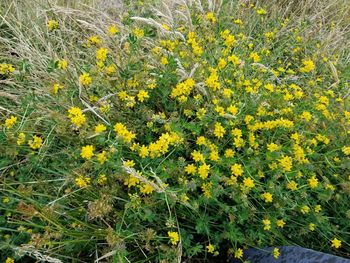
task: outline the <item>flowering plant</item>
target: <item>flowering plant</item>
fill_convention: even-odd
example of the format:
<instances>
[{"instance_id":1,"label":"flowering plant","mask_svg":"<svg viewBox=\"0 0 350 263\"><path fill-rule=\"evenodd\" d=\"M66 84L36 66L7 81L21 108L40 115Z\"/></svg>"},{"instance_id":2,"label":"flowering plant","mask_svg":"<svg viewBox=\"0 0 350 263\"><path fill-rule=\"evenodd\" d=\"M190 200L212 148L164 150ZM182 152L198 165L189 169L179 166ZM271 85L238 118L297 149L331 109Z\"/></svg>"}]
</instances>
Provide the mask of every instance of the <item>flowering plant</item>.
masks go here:
<instances>
[{"instance_id":1,"label":"flowering plant","mask_svg":"<svg viewBox=\"0 0 350 263\"><path fill-rule=\"evenodd\" d=\"M43 24L52 53L44 49L42 58L33 58L33 70L15 72L22 62L0 65L0 76L22 88L31 87L31 92L26 91L21 98L23 107L17 106L14 113L4 118L1 132L2 160L2 241L19 256L31 256L36 251L60 259L100 260L107 259L116 262L180 262L198 259L214 260L219 255L241 259L246 248L295 244L341 254L350 249L349 229L350 157L350 115L347 88L350 75L342 74L343 66L336 53L326 53L317 39L310 39L287 18L271 18L267 8L246 4L215 6L177 4L176 0L172 12L166 8L156 16L138 16L130 12L121 22L108 20L93 27L88 26L90 20L58 13ZM66 46L61 39L76 39L74 45ZM277 259L280 253L277 247L272 251ZM84 35L78 31L85 26Z\"/></svg>"}]
</instances>

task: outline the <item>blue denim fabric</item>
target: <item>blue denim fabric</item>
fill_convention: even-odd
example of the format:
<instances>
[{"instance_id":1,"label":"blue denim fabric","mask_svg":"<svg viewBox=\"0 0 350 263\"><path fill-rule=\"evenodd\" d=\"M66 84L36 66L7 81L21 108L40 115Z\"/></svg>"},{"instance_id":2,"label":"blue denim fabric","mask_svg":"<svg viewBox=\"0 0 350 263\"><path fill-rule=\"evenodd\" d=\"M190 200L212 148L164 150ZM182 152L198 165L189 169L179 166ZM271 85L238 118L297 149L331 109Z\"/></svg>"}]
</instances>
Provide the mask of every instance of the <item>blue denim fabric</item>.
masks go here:
<instances>
[{"instance_id":1,"label":"blue denim fabric","mask_svg":"<svg viewBox=\"0 0 350 263\"><path fill-rule=\"evenodd\" d=\"M283 246L279 247L280 255L278 259L273 258L273 251L274 247L270 247L263 249L255 249L251 248L244 251L244 260L248 260L253 263L350 263L350 259L343 258L328 254L300 247L290 246ZM239 260L235 260L231 263L238 263L243 262Z\"/></svg>"}]
</instances>

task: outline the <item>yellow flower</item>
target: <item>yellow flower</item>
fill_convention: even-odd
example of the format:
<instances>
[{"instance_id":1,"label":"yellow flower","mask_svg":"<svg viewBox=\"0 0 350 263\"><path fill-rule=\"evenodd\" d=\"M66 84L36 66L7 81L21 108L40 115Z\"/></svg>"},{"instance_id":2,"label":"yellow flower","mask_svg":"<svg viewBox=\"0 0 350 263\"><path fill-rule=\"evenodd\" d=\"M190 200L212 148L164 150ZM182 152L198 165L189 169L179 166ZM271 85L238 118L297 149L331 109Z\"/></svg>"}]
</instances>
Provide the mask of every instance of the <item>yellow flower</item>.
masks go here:
<instances>
[{"instance_id":1,"label":"yellow flower","mask_svg":"<svg viewBox=\"0 0 350 263\"><path fill-rule=\"evenodd\" d=\"M222 127L221 123L217 122L216 121L214 131L214 135L218 138L223 138L224 134L225 134L225 130L223 126Z\"/></svg>"},{"instance_id":2,"label":"yellow flower","mask_svg":"<svg viewBox=\"0 0 350 263\"><path fill-rule=\"evenodd\" d=\"M198 173L200 177L200 178L205 179L207 178L210 170L210 165L208 165L204 163L205 164L200 165L198 168Z\"/></svg>"},{"instance_id":3,"label":"yellow flower","mask_svg":"<svg viewBox=\"0 0 350 263\"><path fill-rule=\"evenodd\" d=\"M105 131L106 131L107 127L103 124L97 124L95 127L95 133L101 133Z\"/></svg>"},{"instance_id":4,"label":"yellow flower","mask_svg":"<svg viewBox=\"0 0 350 263\"><path fill-rule=\"evenodd\" d=\"M7 129L9 129L13 127L17 121L17 117L13 116L11 116L5 120L5 125Z\"/></svg>"},{"instance_id":5,"label":"yellow flower","mask_svg":"<svg viewBox=\"0 0 350 263\"><path fill-rule=\"evenodd\" d=\"M287 189L292 190L292 191L297 190L297 188L298 184L293 180L287 183Z\"/></svg>"},{"instance_id":6,"label":"yellow flower","mask_svg":"<svg viewBox=\"0 0 350 263\"><path fill-rule=\"evenodd\" d=\"M128 160L124 162L124 166L129 167L130 168L135 166L135 162L132 160Z\"/></svg>"},{"instance_id":7,"label":"yellow flower","mask_svg":"<svg viewBox=\"0 0 350 263\"><path fill-rule=\"evenodd\" d=\"M169 63L167 57L163 56L160 61L161 64L163 65L167 65Z\"/></svg>"},{"instance_id":8,"label":"yellow flower","mask_svg":"<svg viewBox=\"0 0 350 263\"><path fill-rule=\"evenodd\" d=\"M225 68L227 64L228 63L224 60L226 59L220 58L218 64L218 68L221 70Z\"/></svg>"},{"instance_id":9,"label":"yellow flower","mask_svg":"<svg viewBox=\"0 0 350 263\"><path fill-rule=\"evenodd\" d=\"M6 263L15 263L14 259L13 259L9 257L8 256L5 262Z\"/></svg>"},{"instance_id":10,"label":"yellow flower","mask_svg":"<svg viewBox=\"0 0 350 263\"><path fill-rule=\"evenodd\" d=\"M106 183L107 179L106 175L105 174L101 174L98 176L97 183L100 185L104 185Z\"/></svg>"},{"instance_id":11,"label":"yellow flower","mask_svg":"<svg viewBox=\"0 0 350 263\"><path fill-rule=\"evenodd\" d=\"M292 167L292 158L288 156L283 156L283 157L279 159L279 162L285 172L287 172L291 171Z\"/></svg>"},{"instance_id":12,"label":"yellow flower","mask_svg":"<svg viewBox=\"0 0 350 263\"><path fill-rule=\"evenodd\" d=\"M17 140L17 145L22 145L25 141L25 135L23 132L19 134Z\"/></svg>"},{"instance_id":13,"label":"yellow flower","mask_svg":"<svg viewBox=\"0 0 350 263\"><path fill-rule=\"evenodd\" d=\"M231 149L226 149L224 155L226 158L230 158L234 157L234 153L235 154L233 150Z\"/></svg>"},{"instance_id":14,"label":"yellow flower","mask_svg":"<svg viewBox=\"0 0 350 263\"><path fill-rule=\"evenodd\" d=\"M341 240L336 239L338 238L333 238L335 239L331 240L331 247L335 248L336 249L340 248L342 244L341 245Z\"/></svg>"},{"instance_id":15,"label":"yellow flower","mask_svg":"<svg viewBox=\"0 0 350 263\"><path fill-rule=\"evenodd\" d=\"M278 145L274 143L271 143L267 145L267 148L269 152L274 152L280 150L280 146L278 146Z\"/></svg>"},{"instance_id":16,"label":"yellow flower","mask_svg":"<svg viewBox=\"0 0 350 263\"><path fill-rule=\"evenodd\" d=\"M305 73L307 73L313 71L315 69L315 65L313 61L311 60L303 60L302 62L303 66L304 67L300 68L300 72Z\"/></svg>"},{"instance_id":17,"label":"yellow flower","mask_svg":"<svg viewBox=\"0 0 350 263\"><path fill-rule=\"evenodd\" d=\"M235 251L234 256L235 258L239 259L243 257L243 250L240 248L239 248Z\"/></svg>"},{"instance_id":18,"label":"yellow flower","mask_svg":"<svg viewBox=\"0 0 350 263\"><path fill-rule=\"evenodd\" d=\"M94 156L93 150L94 152L94 146L92 145L86 145L88 146L83 146L81 150L81 154L80 154L82 158L89 160Z\"/></svg>"},{"instance_id":19,"label":"yellow flower","mask_svg":"<svg viewBox=\"0 0 350 263\"><path fill-rule=\"evenodd\" d=\"M209 243L210 244L206 246L208 253L214 253L215 247L215 246Z\"/></svg>"},{"instance_id":20,"label":"yellow flower","mask_svg":"<svg viewBox=\"0 0 350 263\"><path fill-rule=\"evenodd\" d=\"M76 185L81 188L86 187L90 184L91 180L92 179L88 177L84 177L81 175L79 176L75 179L75 181Z\"/></svg>"},{"instance_id":21,"label":"yellow flower","mask_svg":"<svg viewBox=\"0 0 350 263\"><path fill-rule=\"evenodd\" d=\"M108 35L113 36L117 34L119 32L116 26L115 25L111 25L110 27L109 25L108 31Z\"/></svg>"},{"instance_id":22,"label":"yellow flower","mask_svg":"<svg viewBox=\"0 0 350 263\"><path fill-rule=\"evenodd\" d=\"M262 15L266 15L267 13L265 9L261 8L259 8L256 12L258 13L256 14Z\"/></svg>"},{"instance_id":23,"label":"yellow flower","mask_svg":"<svg viewBox=\"0 0 350 263\"><path fill-rule=\"evenodd\" d=\"M14 72L15 68L14 69L13 65L9 64L0 63L0 75L9 75L9 74Z\"/></svg>"},{"instance_id":24,"label":"yellow flower","mask_svg":"<svg viewBox=\"0 0 350 263\"><path fill-rule=\"evenodd\" d=\"M350 146L346 146L342 147L342 152L346 155L350 155Z\"/></svg>"},{"instance_id":25,"label":"yellow flower","mask_svg":"<svg viewBox=\"0 0 350 263\"><path fill-rule=\"evenodd\" d=\"M137 135L132 132L128 131L124 124L120 123L116 123L114 126L114 130L120 138L122 138L125 142L130 143L131 143L133 139L135 139L136 136Z\"/></svg>"},{"instance_id":26,"label":"yellow flower","mask_svg":"<svg viewBox=\"0 0 350 263\"><path fill-rule=\"evenodd\" d=\"M140 182L138 178L131 175L130 174L129 178L128 178L124 181L124 185L127 185L128 187L129 188L133 186L135 186Z\"/></svg>"},{"instance_id":27,"label":"yellow flower","mask_svg":"<svg viewBox=\"0 0 350 263\"><path fill-rule=\"evenodd\" d=\"M71 107L68 111L68 116L73 124L78 128L82 126L86 121L86 118L81 109L80 109L76 107Z\"/></svg>"},{"instance_id":28,"label":"yellow flower","mask_svg":"<svg viewBox=\"0 0 350 263\"><path fill-rule=\"evenodd\" d=\"M273 255L275 259L278 259L279 255L280 257L280 252L278 248L274 248L273 251Z\"/></svg>"},{"instance_id":29,"label":"yellow flower","mask_svg":"<svg viewBox=\"0 0 350 263\"><path fill-rule=\"evenodd\" d=\"M235 164L231 166L231 170L232 174L236 176L240 176L242 175L244 171L243 172L243 168L241 164Z\"/></svg>"},{"instance_id":30,"label":"yellow flower","mask_svg":"<svg viewBox=\"0 0 350 263\"><path fill-rule=\"evenodd\" d=\"M47 24L49 31L51 31L55 30L59 28L59 24L58 21L54 20L49 20Z\"/></svg>"},{"instance_id":31,"label":"yellow flower","mask_svg":"<svg viewBox=\"0 0 350 263\"><path fill-rule=\"evenodd\" d=\"M203 136L199 136L196 141L196 144L199 145L205 145L206 143L206 138Z\"/></svg>"},{"instance_id":32,"label":"yellow flower","mask_svg":"<svg viewBox=\"0 0 350 263\"><path fill-rule=\"evenodd\" d=\"M306 205L302 206L300 210L302 214L306 214L310 212L310 208Z\"/></svg>"},{"instance_id":33,"label":"yellow flower","mask_svg":"<svg viewBox=\"0 0 350 263\"><path fill-rule=\"evenodd\" d=\"M255 186L255 184L251 177L247 177L249 178L245 178L243 181L244 186L248 188L254 188Z\"/></svg>"},{"instance_id":34,"label":"yellow flower","mask_svg":"<svg viewBox=\"0 0 350 263\"><path fill-rule=\"evenodd\" d=\"M196 166L193 164L188 164L185 168L185 172L188 174L193 175L196 173Z\"/></svg>"},{"instance_id":35,"label":"yellow flower","mask_svg":"<svg viewBox=\"0 0 350 263\"><path fill-rule=\"evenodd\" d=\"M233 54L227 58L229 62L230 62L234 65L237 65L241 63L239 62L241 62L239 57Z\"/></svg>"},{"instance_id":36,"label":"yellow flower","mask_svg":"<svg viewBox=\"0 0 350 263\"><path fill-rule=\"evenodd\" d=\"M58 60L57 65L59 69L66 70L68 66L68 61L63 59L64 60Z\"/></svg>"},{"instance_id":37,"label":"yellow flower","mask_svg":"<svg viewBox=\"0 0 350 263\"><path fill-rule=\"evenodd\" d=\"M315 213L318 213L322 210L321 205L316 205L314 209Z\"/></svg>"},{"instance_id":38,"label":"yellow flower","mask_svg":"<svg viewBox=\"0 0 350 263\"><path fill-rule=\"evenodd\" d=\"M101 48L97 50L96 53L96 59L103 62L106 60L108 53L108 49L106 48Z\"/></svg>"},{"instance_id":39,"label":"yellow flower","mask_svg":"<svg viewBox=\"0 0 350 263\"><path fill-rule=\"evenodd\" d=\"M318 185L318 180L314 174L310 179L308 179L309 184L312 189L316 188Z\"/></svg>"},{"instance_id":40,"label":"yellow flower","mask_svg":"<svg viewBox=\"0 0 350 263\"><path fill-rule=\"evenodd\" d=\"M216 21L216 19L214 14L212 13L214 12L208 12L206 15L207 20L211 22L213 25Z\"/></svg>"},{"instance_id":41,"label":"yellow flower","mask_svg":"<svg viewBox=\"0 0 350 263\"><path fill-rule=\"evenodd\" d=\"M203 155L200 151L194 150L191 154L192 157L195 162L200 162L204 163L205 160Z\"/></svg>"},{"instance_id":42,"label":"yellow flower","mask_svg":"<svg viewBox=\"0 0 350 263\"><path fill-rule=\"evenodd\" d=\"M97 159L100 164L104 164L107 160L106 151L102 151L101 153L97 154Z\"/></svg>"},{"instance_id":43,"label":"yellow flower","mask_svg":"<svg viewBox=\"0 0 350 263\"><path fill-rule=\"evenodd\" d=\"M263 219L262 221L264 226L264 230L268 230L267 231L271 229L271 221L268 219Z\"/></svg>"},{"instance_id":44,"label":"yellow flower","mask_svg":"<svg viewBox=\"0 0 350 263\"><path fill-rule=\"evenodd\" d=\"M102 40L97 36L91 36L87 41L87 45L89 46L94 45L94 46L98 46L102 44Z\"/></svg>"},{"instance_id":45,"label":"yellow flower","mask_svg":"<svg viewBox=\"0 0 350 263\"><path fill-rule=\"evenodd\" d=\"M267 192L266 192L262 194L262 196L267 204L268 203L269 203L273 201L273 197L271 193Z\"/></svg>"},{"instance_id":46,"label":"yellow flower","mask_svg":"<svg viewBox=\"0 0 350 263\"><path fill-rule=\"evenodd\" d=\"M65 88L63 86L57 83L53 85L52 92L55 94L57 94L59 90Z\"/></svg>"},{"instance_id":47,"label":"yellow flower","mask_svg":"<svg viewBox=\"0 0 350 263\"><path fill-rule=\"evenodd\" d=\"M172 244L174 245L178 245L177 244L179 241L179 234L176 232L174 232L168 231L168 235Z\"/></svg>"},{"instance_id":48,"label":"yellow flower","mask_svg":"<svg viewBox=\"0 0 350 263\"><path fill-rule=\"evenodd\" d=\"M281 220L277 220L276 224L279 228L283 228L286 223L285 222L283 219L279 219Z\"/></svg>"},{"instance_id":49,"label":"yellow flower","mask_svg":"<svg viewBox=\"0 0 350 263\"><path fill-rule=\"evenodd\" d=\"M225 39L224 44L227 48L230 48L234 46L236 42L236 39L234 35L229 34Z\"/></svg>"},{"instance_id":50,"label":"yellow flower","mask_svg":"<svg viewBox=\"0 0 350 263\"><path fill-rule=\"evenodd\" d=\"M133 31L134 35L138 38L142 38L144 35L144 31L143 30L139 28L135 28Z\"/></svg>"},{"instance_id":51,"label":"yellow flower","mask_svg":"<svg viewBox=\"0 0 350 263\"><path fill-rule=\"evenodd\" d=\"M42 145L43 141L42 138L38 137L39 136L34 135L32 140L29 140L28 145L29 143L30 148L32 148L34 150L39 149Z\"/></svg>"},{"instance_id":52,"label":"yellow flower","mask_svg":"<svg viewBox=\"0 0 350 263\"><path fill-rule=\"evenodd\" d=\"M212 150L210 153L210 157L209 155L210 160L215 161L219 161L220 157L218 151L216 150Z\"/></svg>"},{"instance_id":53,"label":"yellow flower","mask_svg":"<svg viewBox=\"0 0 350 263\"><path fill-rule=\"evenodd\" d=\"M151 194L154 190L154 189L151 185L147 184L143 184L140 188L141 193L146 194Z\"/></svg>"},{"instance_id":54,"label":"yellow flower","mask_svg":"<svg viewBox=\"0 0 350 263\"><path fill-rule=\"evenodd\" d=\"M169 26L166 24L162 24L162 26L165 30L169 31L171 29L170 26Z\"/></svg>"},{"instance_id":55,"label":"yellow flower","mask_svg":"<svg viewBox=\"0 0 350 263\"><path fill-rule=\"evenodd\" d=\"M139 155L141 158L145 158L145 157L149 156L149 151L147 147L148 146L142 145L139 150Z\"/></svg>"},{"instance_id":56,"label":"yellow flower","mask_svg":"<svg viewBox=\"0 0 350 263\"><path fill-rule=\"evenodd\" d=\"M301 115L301 118L306 121L310 121L312 118L312 114L308 111L303 111Z\"/></svg>"},{"instance_id":57,"label":"yellow flower","mask_svg":"<svg viewBox=\"0 0 350 263\"><path fill-rule=\"evenodd\" d=\"M310 231L314 231L315 229L315 224L314 223L310 223L309 225L309 229Z\"/></svg>"},{"instance_id":58,"label":"yellow flower","mask_svg":"<svg viewBox=\"0 0 350 263\"><path fill-rule=\"evenodd\" d=\"M112 65L107 66L105 69L105 71L107 75L111 75L117 71L115 70L117 70L115 65L112 64Z\"/></svg>"},{"instance_id":59,"label":"yellow flower","mask_svg":"<svg viewBox=\"0 0 350 263\"><path fill-rule=\"evenodd\" d=\"M206 198L210 198L212 197L212 193L211 193L213 185L213 183L211 182L207 183L202 184L201 188L203 192L203 194Z\"/></svg>"},{"instance_id":60,"label":"yellow flower","mask_svg":"<svg viewBox=\"0 0 350 263\"><path fill-rule=\"evenodd\" d=\"M149 98L149 96L148 92L144 90L140 90L137 95L138 100L141 102L145 101L144 100Z\"/></svg>"},{"instance_id":61,"label":"yellow flower","mask_svg":"<svg viewBox=\"0 0 350 263\"><path fill-rule=\"evenodd\" d=\"M274 90L274 86L273 85L269 83L269 84L264 85L264 88L270 92L273 92Z\"/></svg>"},{"instance_id":62,"label":"yellow flower","mask_svg":"<svg viewBox=\"0 0 350 263\"><path fill-rule=\"evenodd\" d=\"M238 25L243 25L243 21L240 19L234 19L234 21L233 22Z\"/></svg>"},{"instance_id":63,"label":"yellow flower","mask_svg":"<svg viewBox=\"0 0 350 263\"><path fill-rule=\"evenodd\" d=\"M261 61L261 59L259 55L257 54L259 53L253 52L252 52L249 57L249 58L253 60L254 63L257 63Z\"/></svg>"},{"instance_id":64,"label":"yellow flower","mask_svg":"<svg viewBox=\"0 0 350 263\"><path fill-rule=\"evenodd\" d=\"M206 86L208 86L210 88L215 91L220 89L221 87L221 85L219 81L219 77L217 73L217 70L213 68L211 68L209 69L211 73L207 79L205 81Z\"/></svg>"},{"instance_id":65,"label":"yellow flower","mask_svg":"<svg viewBox=\"0 0 350 263\"><path fill-rule=\"evenodd\" d=\"M80 75L79 79L80 83L84 86L87 86L91 84L92 82L92 78L91 78L89 73L84 73Z\"/></svg>"}]
</instances>

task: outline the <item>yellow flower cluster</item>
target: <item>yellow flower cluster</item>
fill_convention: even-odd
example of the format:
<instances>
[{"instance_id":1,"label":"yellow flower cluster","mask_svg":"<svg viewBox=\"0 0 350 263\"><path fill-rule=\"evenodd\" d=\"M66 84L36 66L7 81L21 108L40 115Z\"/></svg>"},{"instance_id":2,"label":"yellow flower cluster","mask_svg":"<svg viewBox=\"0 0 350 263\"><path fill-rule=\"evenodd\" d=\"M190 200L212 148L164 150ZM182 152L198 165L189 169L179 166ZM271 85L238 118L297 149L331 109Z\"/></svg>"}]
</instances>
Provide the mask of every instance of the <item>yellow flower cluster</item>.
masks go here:
<instances>
[{"instance_id":1,"label":"yellow flower cluster","mask_svg":"<svg viewBox=\"0 0 350 263\"><path fill-rule=\"evenodd\" d=\"M106 48L101 48L97 50L96 53L96 59L99 61L104 62L106 60L108 52L108 49Z\"/></svg>"},{"instance_id":2,"label":"yellow flower cluster","mask_svg":"<svg viewBox=\"0 0 350 263\"><path fill-rule=\"evenodd\" d=\"M279 163L280 165L283 169L283 171L287 172L291 171L293 163L292 162L292 158L289 156L283 156L279 159Z\"/></svg>"},{"instance_id":3,"label":"yellow flower cluster","mask_svg":"<svg viewBox=\"0 0 350 263\"><path fill-rule=\"evenodd\" d=\"M313 61L311 60L304 60L302 61L303 67L300 68L300 72L305 73L307 73L313 71L315 69L315 65Z\"/></svg>"},{"instance_id":4,"label":"yellow flower cluster","mask_svg":"<svg viewBox=\"0 0 350 263\"><path fill-rule=\"evenodd\" d=\"M236 43L237 40L236 39L234 35L230 34L231 33L230 30L227 29L220 33L221 36L224 40L224 44L228 50L229 49L232 48Z\"/></svg>"},{"instance_id":5,"label":"yellow flower cluster","mask_svg":"<svg viewBox=\"0 0 350 263\"><path fill-rule=\"evenodd\" d=\"M134 35L138 38L142 38L144 35L144 31L140 28L135 28L133 31Z\"/></svg>"},{"instance_id":6,"label":"yellow flower cluster","mask_svg":"<svg viewBox=\"0 0 350 263\"><path fill-rule=\"evenodd\" d=\"M115 35L119 32L118 28L114 25L112 25L108 27L108 33L110 36L114 36Z\"/></svg>"},{"instance_id":7,"label":"yellow flower cluster","mask_svg":"<svg viewBox=\"0 0 350 263\"><path fill-rule=\"evenodd\" d=\"M138 100L141 102L143 102L149 98L149 94L148 92L144 90L140 90L137 95Z\"/></svg>"},{"instance_id":8,"label":"yellow flower cluster","mask_svg":"<svg viewBox=\"0 0 350 263\"><path fill-rule=\"evenodd\" d=\"M214 134L215 136L220 139L221 138L223 138L225 133L225 129L222 125L221 123L217 122L215 123Z\"/></svg>"},{"instance_id":9,"label":"yellow flower cluster","mask_svg":"<svg viewBox=\"0 0 350 263\"><path fill-rule=\"evenodd\" d=\"M206 19L212 23L213 25L216 21L216 20L215 16L213 12L208 12L206 15Z\"/></svg>"},{"instance_id":10,"label":"yellow flower cluster","mask_svg":"<svg viewBox=\"0 0 350 263\"><path fill-rule=\"evenodd\" d=\"M17 142L16 140L17 145L23 145L21 144L25 143L26 135L22 132L20 133L19 134L17 138Z\"/></svg>"},{"instance_id":11,"label":"yellow flower cluster","mask_svg":"<svg viewBox=\"0 0 350 263\"><path fill-rule=\"evenodd\" d=\"M187 98L190 94L195 85L195 81L191 78L189 78L184 81L177 84L175 88L172 89L171 96L173 98L178 98L178 100L183 102L187 100Z\"/></svg>"},{"instance_id":12,"label":"yellow flower cluster","mask_svg":"<svg viewBox=\"0 0 350 263\"><path fill-rule=\"evenodd\" d=\"M117 133L118 137L122 138L125 142L130 143L131 143L134 138L135 140L136 134L128 130L124 124L120 123L116 123L114 126L114 131Z\"/></svg>"},{"instance_id":13,"label":"yellow flower cluster","mask_svg":"<svg viewBox=\"0 0 350 263\"><path fill-rule=\"evenodd\" d=\"M221 84L220 84L217 72L217 70L213 68L210 68L210 74L208 78L206 79L205 84L210 88L215 91L221 88Z\"/></svg>"},{"instance_id":14,"label":"yellow flower cluster","mask_svg":"<svg viewBox=\"0 0 350 263\"><path fill-rule=\"evenodd\" d=\"M80 75L79 78L80 83L84 86L89 86L92 82L92 78L91 78L89 73L84 73Z\"/></svg>"},{"instance_id":15,"label":"yellow flower cluster","mask_svg":"<svg viewBox=\"0 0 350 263\"><path fill-rule=\"evenodd\" d=\"M59 28L59 22L55 20L49 20L47 24L49 31L51 31L55 30Z\"/></svg>"},{"instance_id":16,"label":"yellow flower cluster","mask_svg":"<svg viewBox=\"0 0 350 263\"><path fill-rule=\"evenodd\" d=\"M17 121L17 117L13 116L11 116L5 120L5 125L7 129L9 129L13 127Z\"/></svg>"},{"instance_id":17,"label":"yellow flower cluster","mask_svg":"<svg viewBox=\"0 0 350 263\"><path fill-rule=\"evenodd\" d=\"M43 142L42 138L38 136L34 135L32 139L33 140L29 140L28 143L31 149L35 150L40 148L42 146Z\"/></svg>"},{"instance_id":18,"label":"yellow flower cluster","mask_svg":"<svg viewBox=\"0 0 350 263\"><path fill-rule=\"evenodd\" d=\"M207 178L209 174L210 169L210 165L208 165L205 163L203 164L198 167L198 173L201 179L203 179L203 180Z\"/></svg>"},{"instance_id":19,"label":"yellow flower cluster","mask_svg":"<svg viewBox=\"0 0 350 263\"><path fill-rule=\"evenodd\" d=\"M57 83L53 85L52 91L55 95L56 94L60 91L58 90L65 88L60 84Z\"/></svg>"},{"instance_id":20,"label":"yellow flower cluster","mask_svg":"<svg viewBox=\"0 0 350 263\"><path fill-rule=\"evenodd\" d=\"M152 193L154 190L154 188L149 184L143 184L140 188L140 192L147 195Z\"/></svg>"},{"instance_id":21,"label":"yellow flower cluster","mask_svg":"<svg viewBox=\"0 0 350 263\"><path fill-rule=\"evenodd\" d=\"M101 133L105 131L106 131L107 127L103 124L99 123L101 124L97 124L95 127L95 133Z\"/></svg>"},{"instance_id":22,"label":"yellow flower cluster","mask_svg":"<svg viewBox=\"0 0 350 263\"><path fill-rule=\"evenodd\" d=\"M188 38L187 42L192 48L192 50L193 54L197 56L201 56L203 52L203 51L202 47L200 47L196 39L196 37L195 32L191 31L188 34Z\"/></svg>"},{"instance_id":23,"label":"yellow flower cluster","mask_svg":"<svg viewBox=\"0 0 350 263\"><path fill-rule=\"evenodd\" d=\"M80 154L82 158L89 160L94 156L94 146L92 145L86 145L88 146L83 146L81 150L81 154Z\"/></svg>"},{"instance_id":24,"label":"yellow flower cluster","mask_svg":"<svg viewBox=\"0 0 350 263\"><path fill-rule=\"evenodd\" d=\"M179 143L181 143L181 138L177 133L173 132L168 133L167 131L167 133L163 133L158 139L156 142L151 142L147 148L149 153L149 157L152 158L156 158L168 152L170 146L175 145ZM145 157L145 153L147 155L145 150L146 146L143 146L143 154Z\"/></svg>"},{"instance_id":25,"label":"yellow flower cluster","mask_svg":"<svg viewBox=\"0 0 350 263\"><path fill-rule=\"evenodd\" d=\"M80 175L75 179L75 183L78 187L83 188L88 187L91 182L91 178L90 178L86 176L85 177L81 175Z\"/></svg>"},{"instance_id":26,"label":"yellow flower cluster","mask_svg":"<svg viewBox=\"0 0 350 263\"><path fill-rule=\"evenodd\" d=\"M252 131L263 130L271 130L279 127L284 128L290 128L294 127L294 123L293 121L282 118L278 119L269 121L261 122L259 121L253 124L249 124L248 127L248 129Z\"/></svg>"},{"instance_id":27,"label":"yellow flower cluster","mask_svg":"<svg viewBox=\"0 0 350 263\"><path fill-rule=\"evenodd\" d=\"M71 107L68 111L68 116L73 124L78 128L80 128L86 121L86 117L83 113L82 110L77 107Z\"/></svg>"},{"instance_id":28,"label":"yellow flower cluster","mask_svg":"<svg viewBox=\"0 0 350 263\"><path fill-rule=\"evenodd\" d=\"M179 236L178 232L174 232L170 231L169 230L168 235L172 244L173 245L177 245L177 244L179 241Z\"/></svg>"},{"instance_id":29,"label":"yellow flower cluster","mask_svg":"<svg viewBox=\"0 0 350 263\"><path fill-rule=\"evenodd\" d=\"M0 75L8 75L14 72L15 69L13 65L9 64L1 63L0 66Z\"/></svg>"},{"instance_id":30,"label":"yellow flower cluster","mask_svg":"<svg viewBox=\"0 0 350 263\"><path fill-rule=\"evenodd\" d=\"M58 60L57 63L58 68L62 70L66 70L68 66L68 61L64 59L62 60Z\"/></svg>"}]
</instances>

